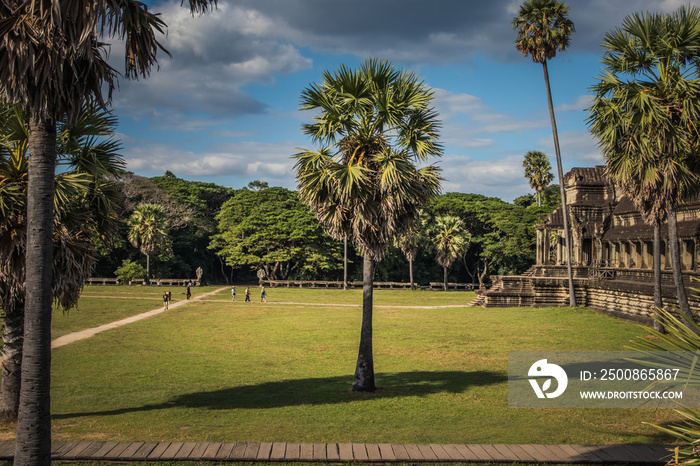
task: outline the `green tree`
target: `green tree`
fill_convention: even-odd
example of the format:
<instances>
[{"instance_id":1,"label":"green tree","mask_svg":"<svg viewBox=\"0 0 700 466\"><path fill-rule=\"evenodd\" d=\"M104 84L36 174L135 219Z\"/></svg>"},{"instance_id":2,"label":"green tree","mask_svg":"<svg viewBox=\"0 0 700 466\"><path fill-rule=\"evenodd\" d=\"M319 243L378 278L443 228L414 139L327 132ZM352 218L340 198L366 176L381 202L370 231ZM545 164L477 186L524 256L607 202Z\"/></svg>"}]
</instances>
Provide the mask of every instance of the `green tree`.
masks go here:
<instances>
[{"instance_id":1,"label":"green tree","mask_svg":"<svg viewBox=\"0 0 700 466\"><path fill-rule=\"evenodd\" d=\"M311 151L305 150L297 154L295 167L300 199L309 206L336 240L342 240L346 235L357 247L363 257L363 312L360 344L353 384L353 390L375 391L372 345L372 300L374 264L397 237L410 231L418 221L418 211L437 194L440 188L439 168L431 164L419 169L414 164L442 154L438 139L439 124L436 113L431 107L433 92L412 73L396 69L391 63L369 59L355 70L342 66L334 73L325 71L321 83L311 85L302 92L300 109L318 111L312 123L302 125L304 131L314 142L324 144L323 148Z\"/></svg>"},{"instance_id":2,"label":"green tree","mask_svg":"<svg viewBox=\"0 0 700 466\"><path fill-rule=\"evenodd\" d=\"M7 0L0 9L0 100L23 106L29 119L28 162L29 180L27 188L27 236L24 358L21 387L21 395L14 460L17 465L50 463L51 430L50 421L50 374L52 291L52 232L57 123L62 117L72 124L79 116L85 103L97 103L106 108L103 92L104 87L110 96L116 82L116 71L106 62L110 47L105 38L117 38L123 43L127 78L149 75L159 50L164 50L156 38L156 33L163 33L166 25L141 2L134 0L103 0L43 3ZM204 12L216 0L188 0L192 12Z\"/></svg>"},{"instance_id":3,"label":"green tree","mask_svg":"<svg viewBox=\"0 0 700 466\"><path fill-rule=\"evenodd\" d=\"M435 223L432 236L435 249L437 262L443 267L444 275L443 289L447 292L448 286L448 270L455 260L462 256L469 247L471 236L469 232L465 229L464 224L458 217L450 216L442 216L435 219Z\"/></svg>"},{"instance_id":4,"label":"green tree","mask_svg":"<svg viewBox=\"0 0 700 466\"><path fill-rule=\"evenodd\" d=\"M607 33L603 41L605 70L593 88L595 95L588 119L591 131L599 140L599 145L605 155L608 173L633 200L647 222L654 224L655 304L661 306L658 225L666 217L668 225L670 255L680 310L689 322L694 322L682 278L676 212L679 204L697 194L700 187L700 169L698 127L700 119L700 85L698 63L700 56L700 9L682 7L671 15L653 14L634 14L624 19L622 27Z\"/></svg>"},{"instance_id":5,"label":"green tree","mask_svg":"<svg viewBox=\"0 0 700 466\"><path fill-rule=\"evenodd\" d=\"M327 236L307 206L301 203L295 192L279 187L274 187L258 191L242 190L224 204L216 218L218 223L217 234L213 236L210 247L232 267L241 267L262 268L270 280L287 279L294 275L300 276L333 272L337 269L340 258L338 244Z\"/></svg>"},{"instance_id":6,"label":"green tree","mask_svg":"<svg viewBox=\"0 0 700 466\"><path fill-rule=\"evenodd\" d=\"M570 36L575 31L574 24L567 16L569 8L566 4L557 0L528 0L521 5L518 15L513 20L513 27L519 31L516 41L516 49L526 56L530 55L534 63L542 63L543 69L552 129L560 187L564 226L570 301L571 307L576 306L573 281L570 234L565 191L563 183L563 173L557 128L551 94L547 61L555 57L557 52L565 50L569 46Z\"/></svg>"},{"instance_id":7,"label":"green tree","mask_svg":"<svg viewBox=\"0 0 700 466\"><path fill-rule=\"evenodd\" d=\"M129 229L128 238L133 246L139 248L142 253L146 256L146 280L150 281L150 258L158 249L162 248L166 245L168 234L168 224L163 207L157 204L140 204L135 209L127 223Z\"/></svg>"},{"instance_id":8,"label":"green tree","mask_svg":"<svg viewBox=\"0 0 700 466\"><path fill-rule=\"evenodd\" d=\"M118 222L119 198L115 180L123 168L123 161L118 154L119 144L109 138L115 129L116 121L109 113L84 111L72 126L59 122L59 133L55 142L62 172L55 177L54 216L52 238L53 249L51 293L65 310L76 304L85 279L90 275L98 243L108 248L117 229ZM27 294L25 283L27 218L25 212L27 201L28 169L28 120L20 107L0 107L0 306L4 313L2 359L2 376L0 380L0 417L16 419L18 410L23 347L24 320L24 306Z\"/></svg>"},{"instance_id":9,"label":"green tree","mask_svg":"<svg viewBox=\"0 0 700 466\"><path fill-rule=\"evenodd\" d=\"M400 248L409 263L409 281L412 289L414 286L414 277L413 264L417 256L419 249L423 246L426 241L426 234L425 229L427 225L428 218L421 211L420 220L411 231L400 236L395 239L394 244L396 247Z\"/></svg>"},{"instance_id":10,"label":"green tree","mask_svg":"<svg viewBox=\"0 0 700 466\"><path fill-rule=\"evenodd\" d=\"M523 162L523 167L525 170L525 177L529 180L530 187L536 191L537 203L538 207L542 205L541 198L541 193L551 182L554 177L551 171L551 167L547 155L540 151L529 151L525 156Z\"/></svg>"},{"instance_id":11,"label":"green tree","mask_svg":"<svg viewBox=\"0 0 700 466\"><path fill-rule=\"evenodd\" d=\"M121 265L116 269L115 273L115 277L119 279L120 284L127 284L131 281L137 279L146 277L146 269L141 265L136 262L127 259L123 261Z\"/></svg>"}]
</instances>

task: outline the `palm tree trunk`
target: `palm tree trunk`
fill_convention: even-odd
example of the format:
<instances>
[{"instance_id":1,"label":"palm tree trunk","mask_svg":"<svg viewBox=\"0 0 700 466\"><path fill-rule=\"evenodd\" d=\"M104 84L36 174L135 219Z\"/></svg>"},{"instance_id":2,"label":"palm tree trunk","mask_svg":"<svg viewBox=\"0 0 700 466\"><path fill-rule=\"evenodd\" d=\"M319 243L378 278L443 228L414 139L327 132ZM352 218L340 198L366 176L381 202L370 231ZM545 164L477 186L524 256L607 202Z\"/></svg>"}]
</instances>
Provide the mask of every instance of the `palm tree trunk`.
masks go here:
<instances>
[{"instance_id":1,"label":"palm tree trunk","mask_svg":"<svg viewBox=\"0 0 700 466\"><path fill-rule=\"evenodd\" d=\"M569 289L570 305L572 307L576 306L576 302L574 290L572 267L572 261L570 235L568 220L568 215L566 201L566 195L564 185L564 180L557 129L553 106L547 64L546 59L543 63L544 78L545 82L554 143L560 189L563 221L565 236L565 242L567 258L567 269Z\"/></svg>"},{"instance_id":2,"label":"palm tree trunk","mask_svg":"<svg viewBox=\"0 0 700 466\"><path fill-rule=\"evenodd\" d=\"M412 290L414 287L413 265L413 259L411 258L409 258L409 274L410 286Z\"/></svg>"},{"instance_id":3,"label":"palm tree trunk","mask_svg":"<svg viewBox=\"0 0 700 466\"><path fill-rule=\"evenodd\" d=\"M24 337L19 410L14 460L14 465L51 465L51 455L50 376L51 358L52 277L51 272L53 249L52 241L54 185L56 150L56 126L52 120L33 116L30 121L29 154L27 204L27 228Z\"/></svg>"},{"instance_id":4,"label":"palm tree trunk","mask_svg":"<svg viewBox=\"0 0 700 466\"><path fill-rule=\"evenodd\" d=\"M689 324L696 321L690 309L689 304L682 277L680 255L677 230L677 220L675 208L669 203L667 207L669 242L669 251L671 258L672 271L678 299L680 311ZM693 328L689 325L691 329Z\"/></svg>"},{"instance_id":5,"label":"palm tree trunk","mask_svg":"<svg viewBox=\"0 0 700 466\"><path fill-rule=\"evenodd\" d=\"M661 266L660 241L660 223L658 220L654 222L653 251L654 294L654 305L655 309L661 310L663 307L661 285ZM658 332L665 333L665 328L659 321L654 320L653 328Z\"/></svg>"},{"instance_id":6,"label":"palm tree trunk","mask_svg":"<svg viewBox=\"0 0 700 466\"><path fill-rule=\"evenodd\" d=\"M372 341L372 323L374 262L366 253L363 259L363 311L360 343L357 362L356 369L352 386L352 390L357 391L368 391L372 392L376 391L374 376Z\"/></svg>"},{"instance_id":7,"label":"palm tree trunk","mask_svg":"<svg viewBox=\"0 0 700 466\"><path fill-rule=\"evenodd\" d=\"M150 284L150 255L148 254L146 254L147 264L147 268L146 273L147 271L146 282L148 284Z\"/></svg>"},{"instance_id":8,"label":"palm tree trunk","mask_svg":"<svg viewBox=\"0 0 700 466\"><path fill-rule=\"evenodd\" d=\"M443 290L446 291L447 291L448 287L448 270L446 266L443 266L444 271L443 282Z\"/></svg>"},{"instance_id":9,"label":"palm tree trunk","mask_svg":"<svg viewBox=\"0 0 700 466\"><path fill-rule=\"evenodd\" d=\"M343 282L343 289L346 290L348 289L348 282L347 275L348 277L347 270L348 266L347 255L347 251L348 245L347 236L345 236L344 239L344 249Z\"/></svg>"},{"instance_id":10,"label":"palm tree trunk","mask_svg":"<svg viewBox=\"0 0 700 466\"><path fill-rule=\"evenodd\" d=\"M541 207L541 192L539 189L536 193L537 205L539 207Z\"/></svg>"},{"instance_id":11,"label":"palm tree trunk","mask_svg":"<svg viewBox=\"0 0 700 466\"><path fill-rule=\"evenodd\" d=\"M12 422L17 420L19 402L21 375L21 364L23 341L24 317L24 299L18 299L11 308L5 309L3 332L3 344L1 352L2 358L2 375L0 379L0 418Z\"/></svg>"}]
</instances>

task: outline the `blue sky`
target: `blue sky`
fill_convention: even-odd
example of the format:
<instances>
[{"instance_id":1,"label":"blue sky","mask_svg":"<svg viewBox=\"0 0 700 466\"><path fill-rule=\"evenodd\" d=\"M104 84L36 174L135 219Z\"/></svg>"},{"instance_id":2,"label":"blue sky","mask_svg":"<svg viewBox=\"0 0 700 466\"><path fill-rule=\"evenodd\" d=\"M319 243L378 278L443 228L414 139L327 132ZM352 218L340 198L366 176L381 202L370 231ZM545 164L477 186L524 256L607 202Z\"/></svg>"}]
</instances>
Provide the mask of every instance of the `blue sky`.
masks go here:
<instances>
[{"instance_id":1,"label":"blue sky","mask_svg":"<svg viewBox=\"0 0 700 466\"><path fill-rule=\"evenodd\" d=\"M323 70L334 70L342 63L353 67L370 57L390 60L397 66L415 71L435 92L435 106L442 122L441 141L446 149L438 162L444 172L443 190L495 196L509 201L530 191L521 166L524 153L538 149L548 154L556 175L553 145L542 68L516 51L511 23L521 2L508 0L371 0L220 0L218 9L205 15L192 17L179 1L151 4L169 26L167 36L160 39L173 56L159 55L159 67L149 78L136 81L122 80L113 100L128 169L142 176L162 175L168 169L181 178L239 188L256 179L295 190L292 158L298 147L313 147L299 129L310 115L297 110L301 90L320 79ZM585 124L588 92L600 71L601 41L606 32L621 25L625 16L638 11L670 12L685 4L700 4L700 0L685 2L678 0L573 0L568 2L576 30L569 48L549 63L564 169L605 163ZM121 48L115 43L110 60L117 69L124 69Z\"/></svg>"}]
</instances>

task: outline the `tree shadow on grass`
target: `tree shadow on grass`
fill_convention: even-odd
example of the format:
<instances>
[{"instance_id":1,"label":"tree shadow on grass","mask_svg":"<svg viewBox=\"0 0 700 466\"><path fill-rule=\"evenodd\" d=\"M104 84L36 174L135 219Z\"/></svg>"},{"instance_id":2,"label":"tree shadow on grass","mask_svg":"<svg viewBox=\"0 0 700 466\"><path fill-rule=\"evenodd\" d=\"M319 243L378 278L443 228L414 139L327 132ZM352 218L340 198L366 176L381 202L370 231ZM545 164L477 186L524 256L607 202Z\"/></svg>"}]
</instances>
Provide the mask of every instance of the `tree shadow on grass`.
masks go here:
<instances>
[{"instance_id":1,"label":"tree shadow on grass","mask_svg":"<svg viewBox=\"0 0 700 466\"><path fill-rule=\"evenodd\" d=\"M501 372L487 371L474 371L470 372L456 371L423 371L386 374L377 374L378 389L375 393L353 392L349 389L352 381L352 376L343 376L324 378L311 378L270 382L253 385L238 386L219 390L184 394L162 403L97 412L68 413L52 415L53 419L65 419L88 416L104 416L167 409L179 407L208 409L214 410L249 409L263 409L293 406L348 403L357 401L388 398L419 397L440 393L449 393L458 394L470 387L498 384L507 381L507 375Z\"/></svg>"}]
</instances>

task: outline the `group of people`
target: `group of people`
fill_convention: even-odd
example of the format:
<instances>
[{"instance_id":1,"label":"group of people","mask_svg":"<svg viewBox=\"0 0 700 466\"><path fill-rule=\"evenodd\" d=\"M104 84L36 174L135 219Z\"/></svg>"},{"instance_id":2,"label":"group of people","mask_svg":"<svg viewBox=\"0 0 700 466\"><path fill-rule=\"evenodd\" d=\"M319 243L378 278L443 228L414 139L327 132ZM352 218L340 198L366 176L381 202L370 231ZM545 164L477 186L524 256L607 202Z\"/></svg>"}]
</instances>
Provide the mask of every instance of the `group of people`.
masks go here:
<instances>
[{"instance_id":1,"label":"group of people","mask_svg":"<svg viewBox=\"0 0 700 466\"><path fill-rule=\"evenodd\" d=\"M170 303L172 299L170 291L165 291L163 295L163 300L165 309L168 310ZM266 291L264 285L261 289L261 302L266 302ZM246 287L245 292L245 302L250 302L250 287ZM186 284L186 298L188 301L191 297L190 283ZM231 287L232 301L235 301L236 293L235 285Z\"/></svg>"},{"instance_id":2,"label":"group of people","mask_svg":"<svg viewBox=\"0 0 700 466\"><path fill-rule=\"evenodd\" d=\"M265 286L261 287L261 302L266 302L266 292L264 287ZM250 287L246 287L245 294L245 302L250 302ZM235 286L232 286L231 291L232 298L232 302L235 301L236 291Z\"/></svg>"}]
</instances>

